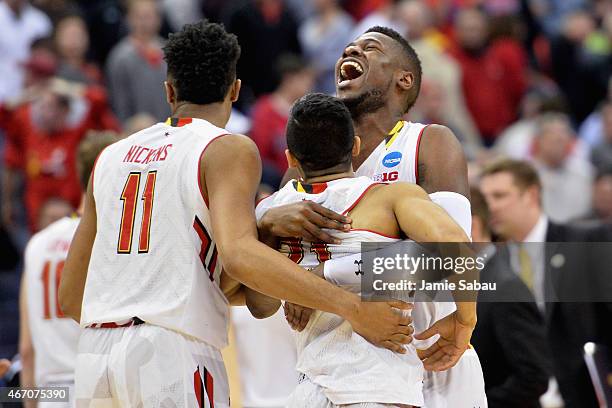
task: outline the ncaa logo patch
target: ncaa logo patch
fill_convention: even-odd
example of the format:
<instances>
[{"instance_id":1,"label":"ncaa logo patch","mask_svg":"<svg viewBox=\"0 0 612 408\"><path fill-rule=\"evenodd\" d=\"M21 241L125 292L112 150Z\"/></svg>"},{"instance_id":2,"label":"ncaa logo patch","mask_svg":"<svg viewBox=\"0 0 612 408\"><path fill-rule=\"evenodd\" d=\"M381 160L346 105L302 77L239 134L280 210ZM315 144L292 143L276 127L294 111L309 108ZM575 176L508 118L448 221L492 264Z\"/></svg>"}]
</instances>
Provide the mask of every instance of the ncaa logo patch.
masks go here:
<instances>
[{"instance_id":1,"label":"ncaa logo patch","mask_svg":"<svg viewBox=\"0 0 612 408\"><path fill-rule=\"evenodd\" d=\"M397 151L394 151L389 153L385 155L382 161L383 166L390 168L394 167L400 164L401 160L402 160L402 156L401 152Z\"/></svg>"}]
</instances>

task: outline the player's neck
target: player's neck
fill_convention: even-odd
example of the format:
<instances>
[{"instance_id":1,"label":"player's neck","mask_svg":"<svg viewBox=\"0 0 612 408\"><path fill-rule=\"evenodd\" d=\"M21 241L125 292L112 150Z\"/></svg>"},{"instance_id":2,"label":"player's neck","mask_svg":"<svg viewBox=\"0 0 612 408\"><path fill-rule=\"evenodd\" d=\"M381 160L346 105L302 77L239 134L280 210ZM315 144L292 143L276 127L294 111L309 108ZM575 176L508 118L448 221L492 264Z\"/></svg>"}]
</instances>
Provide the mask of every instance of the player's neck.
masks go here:
<instances>
[{"instance_id":1,"label":"player's neck","mask_svg":"<svg viewBox=\"0 0 612 408\"><path fill-rule=\"evenodd\" d=\"M358 168L369 156L384 139L402 117L401 112L392 112L388 107L384 107L375 112L363 115L359 118L354 120L355 134L361 138L361 149L359 155L353 158L353 167Z\"/></svg>"},{"instance_id":2,"label":"player's neck","mask_svg":"<svg viewBox=\"0 0 612 408\"><path fill-rule=\"evenodd\" d=\"M191 118L203 119L218 127L223 128L225 127L229 118L229 113L224 109L223 102L204 105L200 105L191 103L181 103L183 102L177 104L173 111L172 117Z\"/></svg>"},{"instance_id":3,"label":"player's neck","mask_svg":"<svg viewBox=\"0 0 612 408\"><path fill-rule=\"evenodd\" d=\"M316 176L316 175L305 177L303 177L303 181L308 184L322 183L331 181L344 178L354 178L355 176L354 172L351 170L345 172Z\"/></svg>"}]
</instances>

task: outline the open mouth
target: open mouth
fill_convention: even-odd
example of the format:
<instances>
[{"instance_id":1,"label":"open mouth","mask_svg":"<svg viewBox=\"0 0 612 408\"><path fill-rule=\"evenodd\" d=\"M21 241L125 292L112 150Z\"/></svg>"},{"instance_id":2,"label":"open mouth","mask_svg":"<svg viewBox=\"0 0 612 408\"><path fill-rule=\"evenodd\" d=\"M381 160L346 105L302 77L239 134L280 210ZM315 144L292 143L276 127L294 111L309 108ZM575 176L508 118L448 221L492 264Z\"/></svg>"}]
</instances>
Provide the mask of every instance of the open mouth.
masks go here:
<instances>
[{"instance_id":1,"label":"open mouth","mask_svg":"<svg viewBox=\"0 0 612 408\"><path fill-rule=\"evenodd\" d=\"M343 62L340 67L338 82L339 86L349 82L362 76L364 72L364 70L360 63L356 61L352 60L348 60Z\"/></svg>"}]
</instances>

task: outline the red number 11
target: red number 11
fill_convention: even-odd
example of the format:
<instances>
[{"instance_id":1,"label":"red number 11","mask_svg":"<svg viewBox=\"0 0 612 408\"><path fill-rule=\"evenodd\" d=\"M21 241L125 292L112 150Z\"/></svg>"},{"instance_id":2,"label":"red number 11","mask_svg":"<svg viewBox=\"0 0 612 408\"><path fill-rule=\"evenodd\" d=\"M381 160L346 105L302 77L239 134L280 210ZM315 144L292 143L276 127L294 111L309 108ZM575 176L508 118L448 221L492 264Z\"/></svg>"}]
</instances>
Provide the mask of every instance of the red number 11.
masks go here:
<instances>
[{"instance_id":1,"label":"red number 11","mask_svg":"<svg viewBox=\"0 0 612 408\"><path fill-rule=\"evenodd\" d=\"M130 253L131 251L134 226L137 202L137 197L139 190L141 175L139 172L133 172L129 174L120 198L123 202L123 206L121 222L119 233L118 248L118 253ZM139 238L138 253L147 253L149 250L151 221L156 177L157 171L148 172L144 190L142 197L143 205L143 212Z\"/></svg>"}]
</instances>

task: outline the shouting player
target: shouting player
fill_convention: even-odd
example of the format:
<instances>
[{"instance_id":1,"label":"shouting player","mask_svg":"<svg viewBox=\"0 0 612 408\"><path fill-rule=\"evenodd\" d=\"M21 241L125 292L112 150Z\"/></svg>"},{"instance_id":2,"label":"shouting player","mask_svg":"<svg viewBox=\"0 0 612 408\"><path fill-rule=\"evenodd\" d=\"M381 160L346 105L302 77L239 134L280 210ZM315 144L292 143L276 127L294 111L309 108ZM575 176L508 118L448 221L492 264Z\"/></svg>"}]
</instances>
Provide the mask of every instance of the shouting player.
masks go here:
<instances>
[{"instance_id":1,"label":"shouting player","mask_svg":"<svg viewBox=\"0 0 612 408\"><path fill-rule=\"evenodd\" d=\"M36 234L30 240L25 251L24 269L20 293L20 325L19 350L23 367L20 376L21 387L65 386L73 389L77 346L80 330L77 324L62 313L57 297L59 281L70 244L79 223L79 218L75 216L60 219ZM77 167L82 188L85 191L96 157L105 148L119 139L114 133L92 132L80 143L77 154ZM59 403L48 403L38 402L39 407L46 405L60 408ZM68 392L70 400L65 406L73 406L73 392ZM34 400L25 400L26 407L34 405ZM76 213L81 216L81 208Z\"/></svg>"},{"instance_id":2,"label":"shouting player","mask_svg":"<svg viewBox=\"0 0 612 408\"><path fill-rule=\"evenodd\" d=\"M416 52L400 34L386 27L373 27L346 47L336 66L337 96L345 102L351 113L356 134L362 139L362 151L352 160L357 176L366 176L381 182L401 181L418 184L470 235L471 217L466 163L461 146L451 131L443 126L407 122L402 119L414 104L418 96L421 82L421 66ZM476 352L470 348L461 358L455 367L442 372L427 372L424 384L425 406L430 407L486 407L483 373ZM321 228L341 229L343 225L330 217L328 210L313 203L305 202L272 209L257 223L263 233L286 237L297 236L329 242L338 242ZM439 322L450 323L442 318L451 315L455 307L452 302L416 303L413 313L415 330L420 331L430 328L423 338L446 330ZM332 281L343 284L347 278L353 281L357 278L353 272L353 258L341 261L333 259L325 263L325 272ZM440 347L439 341L429 347L428 355ZM455 321L454 324L472 325L476 323ZM453 342L451 338L441 338L441 342ZM419 346L430 346L431 340Z\"/></svg>"},{"instance_id":3,"label":"shouting player","mask_svg":"<svg viewBox=\"0 0 612 408\"><path fill-rule=\"evenodd\" d=\"M467 235L440 207L434 204L420 187L409 183L380 184L367 177L355 177L350 157L359 153L360 139L355 137L349 111L339 99L321 94L311 94L302 98L293 106L287 126L287 158L289 166L299 170L300 180L292 180L278 192L262 201L256 208L257 215L264 214L269 208L310 200L352 219L352 229L347 232L331 232L343 242L339 245L296 239L281 240L279 250L303 267L312 268L327 259L360 253L362 242L398 242L401 235L420 242L469 242ZM404 355L372 346L360 336L354 335L350 325L341 318L329 313L315 312L306 328L298 334L298 370L305 375L286 406L293 408L329 408L339 406L361 407L410 406L423 406L422 382L423 378L423 366L411 344ZM454 334L457 341L453 352L459 357L468 346L473 326L458 326ZM475 302L457 303L457 316L466 321L475 321ZM447 364L440 364L441 369L448 368Z\"/></svg>"},{"instance_id":4,"label":"shouting player","mask_svg":"<svg viewBox=\"0 0 612 408\"><path fill-rule=\"evenodd\" d=\"M227 343L228 303L219 286L222 265L229 276L266 295L337 314L347 319L356 331L379 346L400 347L411 332L409 320L396 310L411 308L403 302L361 303L358 297L310 274L259 241L254 212L255 196L261 176L261 165L255 144L246 136L230 134L224 129L239 93L240 80L236 78L236 64L240 51L237 39L217 24L201 22L185 26L181 32L171 35L164 49L168 72L165 90L173 115L168 121L145 129L107 148L99 157L88 187L83 217L77 231L66 262L60 288L60 302L64 312L78 320L83 328L78 348L75 391L78 405L115 404L126 406L228 406L228 383L220 351ZM278 307L278 303L264 297L263 302L251 304Z\"/></svg>"}]
</instances>

